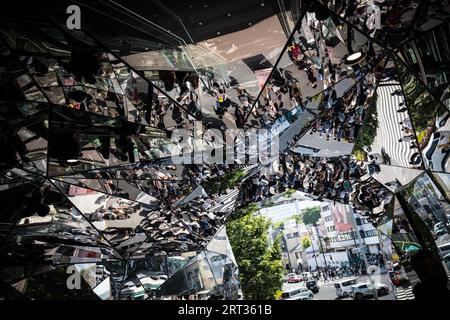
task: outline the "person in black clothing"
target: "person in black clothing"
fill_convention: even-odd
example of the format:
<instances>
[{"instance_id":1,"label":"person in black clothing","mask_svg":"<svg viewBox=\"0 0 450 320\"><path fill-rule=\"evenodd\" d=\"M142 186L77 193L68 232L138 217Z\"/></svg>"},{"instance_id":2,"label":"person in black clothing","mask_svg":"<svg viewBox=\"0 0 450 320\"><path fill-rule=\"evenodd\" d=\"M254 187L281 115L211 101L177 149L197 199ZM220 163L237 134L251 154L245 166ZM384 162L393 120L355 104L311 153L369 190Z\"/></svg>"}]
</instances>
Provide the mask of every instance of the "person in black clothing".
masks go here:
<instances>
[{"instance_id":1,"label":"person in black clothing","mask_svg":"<svg viewBox=\"0 0 450 320\"><path fill-rule=\"evenodd\" d=\"M445 300L450 301L450 292L447 286L448 281L449 281L442 264L436 257L434 257L430 250L422 249L411 257L411 265L417 274L420 280L420 282L414 286L413 291L416 300Z\"/></svg>"}]
</instances>

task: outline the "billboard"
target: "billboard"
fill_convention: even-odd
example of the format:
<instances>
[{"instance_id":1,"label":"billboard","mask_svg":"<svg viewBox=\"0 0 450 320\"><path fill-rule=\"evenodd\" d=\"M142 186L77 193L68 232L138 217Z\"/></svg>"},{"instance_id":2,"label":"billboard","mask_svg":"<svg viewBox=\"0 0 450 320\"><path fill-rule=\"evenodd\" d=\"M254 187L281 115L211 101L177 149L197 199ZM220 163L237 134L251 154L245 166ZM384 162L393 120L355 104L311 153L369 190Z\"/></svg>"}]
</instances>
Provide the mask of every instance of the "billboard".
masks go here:
<instances>
[{"instance_id":1,"label":"billboard","mask_svg":"<svg viewBox=\"0 0 450 320\"><path fill-rule=\"evenodd\" d=\"M352 217L351 215L353 214L349 206L344 204L336 203L336 204L332 206L332 210L335 227L336 231L339 232L351 232L353 225L352 221Z\"/></svg>"}]
</instances>

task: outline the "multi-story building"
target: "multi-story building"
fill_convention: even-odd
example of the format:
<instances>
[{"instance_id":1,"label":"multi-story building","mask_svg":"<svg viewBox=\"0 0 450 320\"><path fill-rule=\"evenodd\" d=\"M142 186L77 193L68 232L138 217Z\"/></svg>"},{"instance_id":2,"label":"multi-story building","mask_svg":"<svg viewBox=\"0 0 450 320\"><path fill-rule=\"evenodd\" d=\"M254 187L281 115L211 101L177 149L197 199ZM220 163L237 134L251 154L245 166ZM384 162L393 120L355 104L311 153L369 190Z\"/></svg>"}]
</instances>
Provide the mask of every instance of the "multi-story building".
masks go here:
<instances>
[{"instance_id":1,"label":"multi-story building","mask_svg":"<svg viewBox=\"0 0 450 320\"><path fill-rule=\"evenodd\" d=\"M365 246L368 253L373 254L380 254L380 244L378 232L374 226L365 218L351 210L350 206L340 204L330 205L332 204L322 203L322 213L321 213L325 234L323 237L327 239L329 243L329 248L334 251L343 251L360 246ZM355 231L359 232L359 238L355 233ZM354 221L352 221L352 215L354 215ZM358 242L360 238L362 243Z\"/></svg>"}]
</instances>

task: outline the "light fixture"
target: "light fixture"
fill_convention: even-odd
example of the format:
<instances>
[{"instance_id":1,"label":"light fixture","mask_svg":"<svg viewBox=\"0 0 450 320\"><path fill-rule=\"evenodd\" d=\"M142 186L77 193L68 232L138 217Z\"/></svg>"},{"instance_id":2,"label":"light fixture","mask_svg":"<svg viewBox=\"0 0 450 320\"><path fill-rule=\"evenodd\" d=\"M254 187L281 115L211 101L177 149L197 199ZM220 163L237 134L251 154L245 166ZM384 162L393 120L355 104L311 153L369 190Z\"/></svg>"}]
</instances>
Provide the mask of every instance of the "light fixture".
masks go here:
<instances>
[{"instance_id":1,"label":"light fixture","mask_svg":"<svg viewBox=\"0 0 450 320\"><path fill-rule=\"evenodd\" d=\"M357 64L364 60L366 56L366 54L362 52L359 51L352 54L345 58L345 63L348 65L352 65Z\"/></svg>"},{"instance_id":2,"label":"light fixture","mask_svg":"<svg viewBox=\"0 0 450 320\"><path fill-rule=\"evenodd\" d=\"M67 164L72 165L77 164L79 162L78 159L68 159L66 160Z\"/></svg>"}]
</instances>

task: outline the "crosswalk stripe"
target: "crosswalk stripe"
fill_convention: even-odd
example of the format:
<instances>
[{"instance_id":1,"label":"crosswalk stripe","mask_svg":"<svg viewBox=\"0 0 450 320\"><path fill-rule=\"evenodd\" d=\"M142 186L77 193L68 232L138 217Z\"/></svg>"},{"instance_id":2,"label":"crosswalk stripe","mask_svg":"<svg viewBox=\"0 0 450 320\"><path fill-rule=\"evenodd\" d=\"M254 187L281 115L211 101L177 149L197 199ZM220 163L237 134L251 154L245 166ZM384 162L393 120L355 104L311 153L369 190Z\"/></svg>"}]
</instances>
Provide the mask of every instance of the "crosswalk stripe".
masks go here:
<instances>
[{"instance_id":1,"label":"crosswalk stripe","mask_svg":"<svg viewBox=\"0 0 450 320\"><path fill-rule=\"evenodd\" d=\"M398 140L405 135L402 131L399 122L405 120L408 116L406 112L399 113L397 110L400 102L404 102L404 97L396 95L392 96L391 94L396 90L402 90L397 81L384 81L377 89L378 98L376 103L379 126L375 140L373 144L377 152L380 152L382 147L391 158L391 164L394 165L406 167L411 167L409 160L414 151L409 147L409 143L405 142L399 142Z\"/></svg>"}]
</instances>

